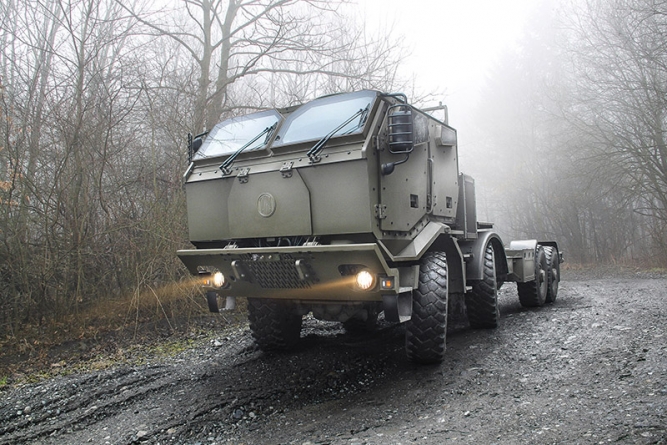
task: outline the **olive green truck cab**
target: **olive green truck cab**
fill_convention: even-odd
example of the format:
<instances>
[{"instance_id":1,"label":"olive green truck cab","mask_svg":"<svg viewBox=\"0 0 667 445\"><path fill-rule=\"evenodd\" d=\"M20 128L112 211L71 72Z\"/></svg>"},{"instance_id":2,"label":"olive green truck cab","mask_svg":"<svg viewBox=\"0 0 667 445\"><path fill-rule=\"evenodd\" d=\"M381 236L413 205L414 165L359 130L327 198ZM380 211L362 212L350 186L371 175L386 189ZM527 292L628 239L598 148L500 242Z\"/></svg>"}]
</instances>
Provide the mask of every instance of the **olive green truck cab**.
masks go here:
<instances>
[{"instance_id":1,"label":"olive green truck cab","mask_svg":"<svg viewBox=\"0 0 667 445\"><path fill-rule=\"evenodd\" d=\"M457 132L446 123L409 104L405 95L365 90L322 97L295 107L257 112L223 121L206 134L189 139L190 164L185 175L189 234L194 249L177 251L179 257L192 274L201 277L211 311L218 312L218 298L225 298L228 307L233 306L236 297L247 297L250 327L255 340L262 350L291 348L299 340L302 316L311 312L315 318L342 322L348 331L371 329L382 311L386 321L406 322L406 350L409 358L420 363L440 362L444 355L448 309L464 307L472 328L495 328L499 323L498 290L504 281L517 281L520 302L525 306L537 306L556 300L562 255L555 241L515 240L506 248L491 224L476 221L474 179L458 171Z\"/></svg>"}]
</instances>

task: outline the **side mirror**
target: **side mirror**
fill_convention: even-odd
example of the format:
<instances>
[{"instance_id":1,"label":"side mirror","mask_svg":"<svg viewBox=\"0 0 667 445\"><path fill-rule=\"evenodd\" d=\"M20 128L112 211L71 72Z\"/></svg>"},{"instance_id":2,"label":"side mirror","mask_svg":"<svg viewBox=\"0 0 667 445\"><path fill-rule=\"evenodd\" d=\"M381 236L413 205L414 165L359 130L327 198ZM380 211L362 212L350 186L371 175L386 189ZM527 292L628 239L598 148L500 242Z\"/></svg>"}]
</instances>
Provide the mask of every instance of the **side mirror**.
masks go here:
<instances>
[{"instance_id":1,"label":"side mirror","mask_svg":"<svg viewBox=\"0 0 667 445\"><path fill-rule=\"evenodd\" d=\"M388 145L389 151L393 154L405 154L405 158L398 161L381 164L381 171L382 175L389 175L394 172L395 166L407 162L410 154L414 148L414 124L412 110L412 106L405 104L395 104L388 109Z\"/></svg>"},{"instance_id":2,"label":"side mirror","mask_svg":"<svg viewBox=\"0 0 667 445\"><path fill-rule=\"evenodd\" d=\"M193 154L194 154L200 149L203 144L203 141L201 137L198 137L193 140L191 149Z\"/></svg>"},{"instance_id":3,"label":"side mirror","mask_svg":"<svg viewBox=\"0 0 667 445\"><path fill-rule=\"evenodd\" d=\"M196 152L200 149L203 144L203 137L209 133L205 132L193 137L192 133L188 133L187 138L188 158L188 162L191 163L193 159Z\"/></svg>"},{"instance_id":4,"label":"side mirror","mask_svg":"<svg viewBox=\"0 0 667 445\"><path fill-rule=\"evenodd\" d=\"M389 151L394 154L401 153L410 153L414 148L414 130L412 109L409 105L403 104L397 104L390 107L388 111L388 141Z\"/></svg>"}]
</instances>

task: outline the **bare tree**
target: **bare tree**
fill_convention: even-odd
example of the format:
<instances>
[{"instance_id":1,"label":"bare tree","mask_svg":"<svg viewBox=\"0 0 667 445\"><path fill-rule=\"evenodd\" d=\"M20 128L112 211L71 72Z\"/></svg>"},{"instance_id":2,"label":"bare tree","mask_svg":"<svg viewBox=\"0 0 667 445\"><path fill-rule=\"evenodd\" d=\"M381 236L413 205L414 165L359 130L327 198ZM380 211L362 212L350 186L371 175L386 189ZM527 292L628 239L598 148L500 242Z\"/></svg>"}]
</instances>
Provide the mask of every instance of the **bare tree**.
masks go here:
<instances>
[{"instance_id":1,"label":"bare tree","mask_svg":"<svg viewBox=\"0 0 667 445\"><path fill-rule=\"evenodd\" d=\"M664 43L667 38L667 1L631 0L591 1L575 12L577 19L569 22L573 35L569 45L573 58L573 70L577 80L573 85L571 100L565 110L567 119L587 139L587 145L580 147L594 174L602 181L610 185L610 190L635 212L645 217L659 252L664 250L667 237L667 66L667 48Z\"/></svg>"},{"instance_id":2,"label":"bare tree","mask_svg":"<svg viewBox=\"0 0 667 445\"><path fill-rule=\"evenodd\" d=\"M345 79L345 89L352 89L361 84L386 86L393 78L398 59L390 39L369 38L359 29L352 28L338 14L339 2L316 0L301 1L291 0L187 0L184 15L173 9L137 11L125 6L126 10L145 26L146 33L171 39L183 48L197 68L198 74L194 103L193 127L199 130L217 123L225 111L243 106L260 104L266 100L250 97L240 88L235 93L231 87L244 79L257 78L249 83L261 97L267 90L272 98L280 91L280 84L293 76L325 76L329 79Z\"/></svg>"},{"instance_id":3,"label":"bare tree","mask_svg":"<svg viewBox=\"0 0 667 445\"><path fill-rule=\"evenodd\" d=\"M45 3L11 2L3 12L12 16L4 22L0 39L11 42L0 57L3 73L10 81L3 92L3 112L6 116L3 134L7 149L2 151L6 193L0 221L0 233L8 291L7 298L19 303L13 305L19 311L39 319L76 309L79 303L89 299L108 281L104 243L99 242L113 216L108 202L112 195L107 169L125 147L116 143L117 134L122 134L121 126L136 101L136 95L127 89L129 78L123 76L120 62L129 24L116 19L119 11L115 2L53 0Z\"/></svg>"},{"instance_id":4,"label":"bare tree","mask_svg":"<svg viewBox=\"0 0 667 445\"><path fill-rule=\"evenodd\" d=\"M8 285L8 297L13 316L17 316L20 305L45 300L44 288L39 289L32 285L37 270L32 249L39 234L35 229L33 222L38 217L39 171L40 144L46 123L46 98L50 91L50 81L53 59L53 47L59 27L58 3L54 1L47 2L39 8L23 8L22 2L12 1L0 5L2 13L0 40L4 43L0 61L5 82L3 94L3 110L5 126L3 128L4 150L1 154L4 171L4 187L6 194L2 210L2 246L7 259L4 277Z\"/></svg>"}]
</instances>

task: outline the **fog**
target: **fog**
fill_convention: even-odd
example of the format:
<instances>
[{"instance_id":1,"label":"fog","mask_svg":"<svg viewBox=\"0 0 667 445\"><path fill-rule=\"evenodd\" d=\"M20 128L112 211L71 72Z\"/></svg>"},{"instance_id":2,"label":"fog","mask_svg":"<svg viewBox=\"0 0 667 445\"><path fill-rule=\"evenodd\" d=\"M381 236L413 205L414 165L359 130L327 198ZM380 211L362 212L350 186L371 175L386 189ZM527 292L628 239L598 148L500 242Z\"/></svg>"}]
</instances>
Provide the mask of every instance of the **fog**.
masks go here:
<instances>
[{"instance_id":1,"label":"fog","mask_svg":"<svg viewBox=\"0 0 667 445\"><path fill-rule=\"evenodd\" d=\"M396 0L364 0L354 7L363 7L366 29L383 29L399 38L405 47L402 63L398 70L402 77L414 79L414 88L421 93L431 93L434 97L426 101L425 105L436 105L438 101L445 101L450 105L453 118L464 116L478 100L482 85L492 68L506 52L516 48L525 30L526 22L539 3L528 0L516 0L501 2L486 0L463 2L452 0L418 0L409 4Z\"/></svg>"}]
</instances>

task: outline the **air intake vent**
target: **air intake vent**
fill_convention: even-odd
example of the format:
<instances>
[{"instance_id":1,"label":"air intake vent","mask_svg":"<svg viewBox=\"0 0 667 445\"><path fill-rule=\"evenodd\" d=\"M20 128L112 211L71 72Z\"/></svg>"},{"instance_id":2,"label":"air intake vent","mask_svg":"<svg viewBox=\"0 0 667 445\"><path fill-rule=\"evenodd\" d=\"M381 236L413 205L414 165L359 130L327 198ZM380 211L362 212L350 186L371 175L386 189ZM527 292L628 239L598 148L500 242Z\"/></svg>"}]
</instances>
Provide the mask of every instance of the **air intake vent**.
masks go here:
<instances>
[{"instance_id":1,"label":"air intake vent","mask_svg":"<svg viewBox=\"0 0 667 445\"><path fill-rule=\"evenodd\" d=\"M248 271L251 276L253 281L260 285L263 289L306 289L311 287L310 282L301 280L293 259L268 260L260 259L245 259L241 262L244 269Z\"/></svg>"}]
</instances>

